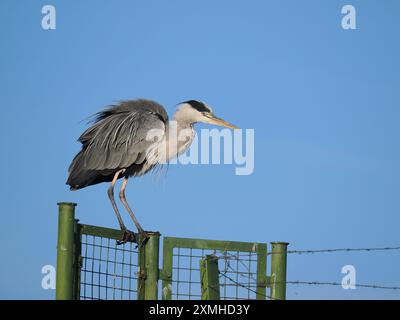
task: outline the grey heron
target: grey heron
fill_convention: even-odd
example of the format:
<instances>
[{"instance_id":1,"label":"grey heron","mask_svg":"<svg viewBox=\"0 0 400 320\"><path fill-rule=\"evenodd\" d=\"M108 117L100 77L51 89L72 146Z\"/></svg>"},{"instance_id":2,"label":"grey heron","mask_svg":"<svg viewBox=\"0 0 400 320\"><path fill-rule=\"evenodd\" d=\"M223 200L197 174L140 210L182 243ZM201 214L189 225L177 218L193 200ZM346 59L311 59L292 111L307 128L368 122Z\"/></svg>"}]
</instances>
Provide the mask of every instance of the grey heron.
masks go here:
<instances>
[{"instance_id":1,"label":"grey heron","mask_svg":"<svg viewBox=\"0 0 400 320\"><path fill-rule=\"evenodd\" d=\"M173 121L169 121L167 113L163 107L155 101L142 99L119 102L95 114L93 124L77 139L83 146L71 163L68 171L69 175L66 184L70 186L70 190L76 190L104 182L109 182L108 195L123 233L123 239L117 243L122 243L135 239L135 235L127 229L122 219L114 198L114 187L117 180L123 178L122 184L119 194L120 200L131 217L140 235L144 238L148 237L128 204L125 195L125 189L129 178L141 176L150 171L158 165L175 157L187 150L193 140L195 133L193 125L199 122L222 126L234 129L235 126L214 115L212 110L207 104L195 100L191 100L180 103L173 117ZM185 139L172 139L170 132L174 126L177 136L184 132ZM152 137L151 132L156 133L156 137Z\"/></svg>"}]
</instances>

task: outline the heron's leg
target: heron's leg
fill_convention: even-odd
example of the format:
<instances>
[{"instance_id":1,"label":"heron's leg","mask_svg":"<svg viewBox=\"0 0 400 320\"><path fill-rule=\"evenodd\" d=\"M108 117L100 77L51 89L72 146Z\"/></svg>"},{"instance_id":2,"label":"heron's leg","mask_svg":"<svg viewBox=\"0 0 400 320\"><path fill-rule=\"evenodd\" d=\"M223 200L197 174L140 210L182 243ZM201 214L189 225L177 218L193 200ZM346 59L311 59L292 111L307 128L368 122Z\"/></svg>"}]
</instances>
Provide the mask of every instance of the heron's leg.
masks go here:
<instances>
[{"instance_id":1,"label":"heron's leg","mask_svg":"<svg viewBox=\"0 0 400 320\"><path fill-rule=\"evenodd\" d=\"M135 237L133 233L128 230L124 224L120 214L114 198L114 186L120 174L124 172L126 170L124 169L117 171L114 176L109 188L108 189L108 195L111 202L114 210L116 214L120 227L120 228L123 232L123 237L121 241L117 241L117 244L122 244L126 242L131 240L135 240Z\"/></svg>"},{"instance_id":2,"label":"heron's leg","mask_svg":"<svg viewBox=\"0 0 400 320\"><path fill-rule=\"evenodd\" d=\"M119 194L121 201L125 207L131 217L139 232L144 238L148 238L148 236L139 223L134 214L130 208L126 200L125 195L125 190L128 179L125 177L121 187L120 193Z\"/></svg>"},{"instance_id":3,"label":"heron's leg","mask_svg":"<svg viewBox=\"0 0 400 320\"><path fill-rule=\"evenodd\" d=\"M116 214L121 230L126 230L126 228L123 222L117 206L114 197L114 187L117 180L119 176L122 172L124 170L120 170L115 173L115 174L109 188L108 189L108 196L112 204L114 210Z\"/></svg>"}]
</instances>

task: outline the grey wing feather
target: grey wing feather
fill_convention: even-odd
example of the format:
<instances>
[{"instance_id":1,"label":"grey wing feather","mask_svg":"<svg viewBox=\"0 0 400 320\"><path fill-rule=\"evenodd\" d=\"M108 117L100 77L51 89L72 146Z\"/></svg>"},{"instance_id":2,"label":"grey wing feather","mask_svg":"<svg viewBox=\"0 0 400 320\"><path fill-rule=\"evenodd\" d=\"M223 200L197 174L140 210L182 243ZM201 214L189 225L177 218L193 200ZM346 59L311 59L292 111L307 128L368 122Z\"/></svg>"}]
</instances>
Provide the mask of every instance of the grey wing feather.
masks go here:
<instances>
[{"instance_id":1,"label":"grey wing feather","mask_svg":"<svg viewBox=\"0 0 400 320\"><path fill-rule=\"evenodd\" d=\"M149 130L156 129L165 131L166 125L168 118L167 114L162 106L150 100L134 100L122 102L118 105L105 110L97 114L95 124L86 130L79 139L83 146L83 165L86 169L93 170L104 170L122 168L126 168L135 163L140 163L144 161L147 150L154 143L146 139Z\"/></svg>"}]
</instances>

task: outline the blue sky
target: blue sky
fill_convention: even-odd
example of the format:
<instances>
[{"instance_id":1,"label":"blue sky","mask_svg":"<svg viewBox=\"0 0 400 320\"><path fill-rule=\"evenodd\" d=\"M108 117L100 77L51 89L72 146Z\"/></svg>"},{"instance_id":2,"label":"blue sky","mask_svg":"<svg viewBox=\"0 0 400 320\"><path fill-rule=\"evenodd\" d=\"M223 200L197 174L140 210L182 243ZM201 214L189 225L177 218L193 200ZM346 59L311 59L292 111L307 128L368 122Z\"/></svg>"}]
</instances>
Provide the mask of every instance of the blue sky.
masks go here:
<instances>
[{"instance_id":1,"label":"blue sky","mask_svg":"<svg viewBox=\"0 0 400 320\"><path fill-rule=\"evenodd\" d=\"M80 147L76 140L85 127L83 119L116 100L143 97L161 102L171 115L178 102L192 98L206 101L222 117L242 128L253 128L255 132L255 172L249 176L234 176L234 165L214 165L170 166L167 175L158 181L152 175L129 181L127 197L145 228L160 231L163 235L197 238L263 242L288 241L291 249L392 246L399 245L400 136L399 57L399 1L147 1L7 1L0 2L0 81L1 113L0 140L2 148L1 166L2 231L0 235L2 258L0 266L0 298L47 299L54 297L54 291L41 289L41 267L48 264L55 265L57 230L57 201L78 202L77 216L84 223L118 228L117 222L107 198L105 183L72 193L65 184L68 165ZM374 253L347 253L289 256L287 280L341 281L343 264L356 266L358 282L400 286L398 271L400 255L397 251ZM368 289L345 290L334 287L288 286L288 299L335 298L350 299L377 298L400 299L400 292ZM41 27L41 7L46 4L54 4L57 11L57 30L44 31ZM351 3L357 9L357 30L341 29L341 6Z\"/></svg>"}]
</instances>

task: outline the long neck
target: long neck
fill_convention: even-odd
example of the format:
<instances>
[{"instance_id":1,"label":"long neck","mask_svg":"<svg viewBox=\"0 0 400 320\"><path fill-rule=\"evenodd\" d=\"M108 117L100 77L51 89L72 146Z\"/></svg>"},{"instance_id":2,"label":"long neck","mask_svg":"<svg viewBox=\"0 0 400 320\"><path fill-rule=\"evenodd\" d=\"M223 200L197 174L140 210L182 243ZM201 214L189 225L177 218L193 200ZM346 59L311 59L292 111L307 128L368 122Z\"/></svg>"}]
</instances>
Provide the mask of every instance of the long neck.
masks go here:
<instances>
[{"instance_id":1,"label":"long neck","mask_svg":"<svg viewBox=\"0 0 400 320\"><path fill-rule=\"evenodd\" d=\"M179 155L189 148L189 147L192 142L195 135L195 132L191 123L187 121L182 121L182 120L177 113L174 116L173 120L169 122L167 129L167 136L166 134L167 142L167 158L168 160L174 157Z\"/></svg>"}]
</instances>

